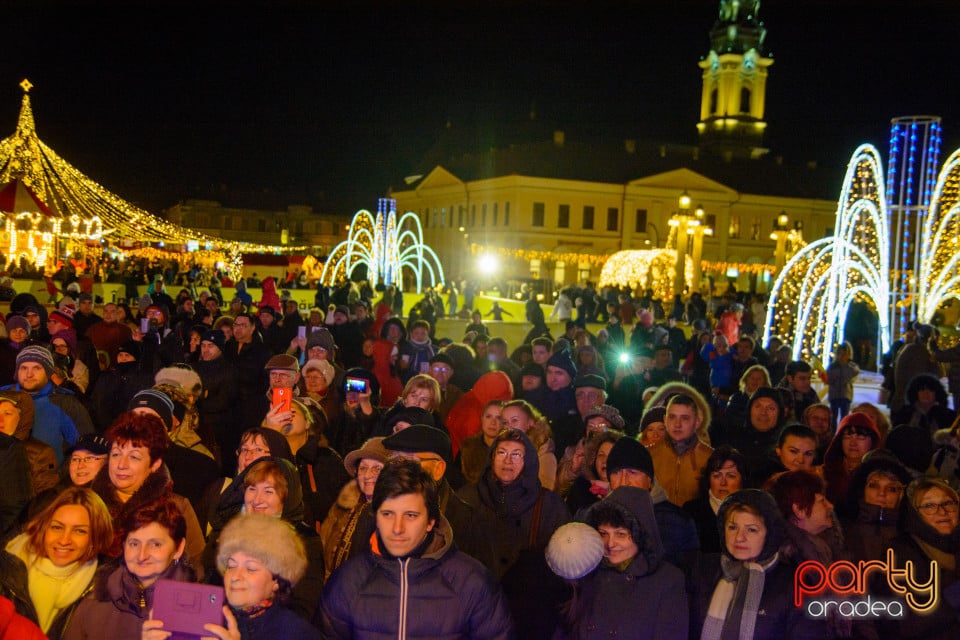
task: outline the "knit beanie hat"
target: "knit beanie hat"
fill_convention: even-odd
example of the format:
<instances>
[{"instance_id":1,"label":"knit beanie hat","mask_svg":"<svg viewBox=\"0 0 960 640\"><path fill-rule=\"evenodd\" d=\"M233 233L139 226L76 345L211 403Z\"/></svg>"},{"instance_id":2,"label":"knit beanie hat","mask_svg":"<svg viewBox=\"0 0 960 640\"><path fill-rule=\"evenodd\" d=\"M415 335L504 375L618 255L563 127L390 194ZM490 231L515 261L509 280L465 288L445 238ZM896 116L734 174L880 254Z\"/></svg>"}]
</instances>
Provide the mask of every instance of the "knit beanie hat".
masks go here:
<instances>
[{"instance_id":1,"label":"knit beanie hat","mask_svg":"<svg viewBox=\"0 0 960 640\"><path fill-rule=\"evenodd\" d=\"M665 407L654 407L644 413L640 422L639 431L642 433L646 427L653 423L659 422L664 423L666 411Z\"/></svg>"},{"instance_id":2,"label":"knit beanie hat","mask_svg":"<svg viewBox=\"0 0 960 640\"><path fill-rule=\"evenodd\" d=\"M748 404L748 414L750 409L755 401L760 398L768 398L774 400L778 407L778 421L782 420L784 406L783 397L778 389L767 387L758 387L750 397Z\"/></svg>"},{"instance_id":3,"label":"knit beanie hat","mask_svg":"<svg viewBox=\"0 0 960 640\"><path fill-rule=\"evenodd\" d=\"M336 343L331 333L326 327L321 327L311 331L307 336L306 347L307 352L311 347L320 347L326 349L331 354L335 353Z\"/></svg>"},{"instance_id":4,"label":"knit beanie hat","mask_svg":"<svg viewBox=\"0 0 960 640\"><path fill-rule=\"evenodd\" d=\"M654 468L651 455L643 445L632 437L623 437L618 440L610 451L607 460L607 469L608 477L620 469L634 469L644 472L653 482L654 478Z\"/></svg>"},{"instance_id":5,"label":"knit beanie hat","mask_svg":"<svg viewBox=\"0 0 960 640\"><path fill-rule=\"evenodd\" d=\"M118 353L122 352L130 355L139 360L142 354L142 343L131 339L123 342L118 348Z\"/></svg>"},{"instance_id":6,"label":"knit beanie hat","mask_svg":"<svg viewBox=\"0 0 960 640\"><path fill-rule=\"evenodd\" d=\"M551 570L560 577L569 580L576 580L588 574L596 568L602 560L604 547L602 539L598 531L585 523L577 522L571 522L556 529L549 542L545 552L546 561Z\"/></svg>"},{"instance_id":7,"label":"knit beanie hat","mask_svg":"<svg viewBox=\"0 0 960 640\"><path fill-rule=\"evenodd\" d=\"M69 328L73 328L74 320L74 314L71 307L63 307L52 312L48 315L50 320L54 320Z\"/></svg>"},{"instance_id":8,"label":"knit beanie hat","mask_svg":"<svg viewBox=\"0 0 960 640\"><path fill-rule=\"evenodd\" d=\"M133 410L139 408L144 408L152 410L157 414L167 430L173 428L173 420L174 404L170 397L158 390L152 389L145 389L136 393L128 404L127 410Z\"/></svg>"},{"instance_id":9,"label":"knit beanie hat","mask_svg":"<svg viewBox=\"0 0 960 640\"><path fill-rule=\"evenodd\" d=\"M43 367L47 375L51 375L54 370L54 364L53 357L50 351L44 347L33 345L22 348L18 353L16 360L16 365L18 369L23 362L31 362L39 364Z\"/></svg>"},{"instance_id":10,"label":"knit beanie hat","mask_svg":"<svg viewBox=\"0 0 960 640\"><path fill-rule=\"evenodd\" d=\"M208 330L201 336L201 342L206 341L213 343L218 349L223 350L225 343L225 334L219 330Z\"/></svg>"},{"instance_id":11,"label":"knit beanie hat","mask_svg":"<svg viewBox=\"0 0 960 640\"><path fill-rule=\"evenodd\" d=\"M8 333L17 328L25 330L28 334L30 331L30 325L26 318L20 315L13 315L6 321L6 325Z\"/></svg>"},{"instance_id":12,"label":"knit beanie hat","mask_svg":"<svg viewBox=\"0 0 960 640\"><path fill-rule=\"evenodd\" d=\"M546 367L550 367L551 366L563 369L570 376L571 382L576 378L577 374L576 367L568 351L564 349L551 355L547 362Z\"/></svg>"},{"instance_id":13,"label":"knit beanie hat","mask_svg":"<svg viewBox=\"0 0 960 640\"><path fill-rule=\"evenodd\" d=\"M597 388L606 391L606 380L602 377L596 374L579 374L574 380L573 385L575 389L585 387Z\"/></svg>"}]
</instances>

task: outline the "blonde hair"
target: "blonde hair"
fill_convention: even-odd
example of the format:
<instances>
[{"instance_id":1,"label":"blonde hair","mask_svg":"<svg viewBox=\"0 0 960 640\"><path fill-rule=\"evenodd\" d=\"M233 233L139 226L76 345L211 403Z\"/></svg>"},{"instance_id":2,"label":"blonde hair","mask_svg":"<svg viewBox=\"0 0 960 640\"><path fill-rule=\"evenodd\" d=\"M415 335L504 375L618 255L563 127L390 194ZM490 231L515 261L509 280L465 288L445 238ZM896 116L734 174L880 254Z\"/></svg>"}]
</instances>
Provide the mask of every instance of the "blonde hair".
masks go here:
<instances>
[{"instance_id":1,"label":"blonde hair","mask_svg":"<svg viewBox=\"0 0 960 640\"><path fill-rule=\"evenodd\" d=\"M82 487L71 487L61 492L49 505L40 512L25 526L24 531L28 538L27 543L28 549L38 556L44 556L44 536L53 519L55 513L61 506L77 505L86 509L90 522L90 544L78 561L84 563L108 551L114 539L113 523L108 509L100 496L90 489Z\"/></svg>"}]
</instances>

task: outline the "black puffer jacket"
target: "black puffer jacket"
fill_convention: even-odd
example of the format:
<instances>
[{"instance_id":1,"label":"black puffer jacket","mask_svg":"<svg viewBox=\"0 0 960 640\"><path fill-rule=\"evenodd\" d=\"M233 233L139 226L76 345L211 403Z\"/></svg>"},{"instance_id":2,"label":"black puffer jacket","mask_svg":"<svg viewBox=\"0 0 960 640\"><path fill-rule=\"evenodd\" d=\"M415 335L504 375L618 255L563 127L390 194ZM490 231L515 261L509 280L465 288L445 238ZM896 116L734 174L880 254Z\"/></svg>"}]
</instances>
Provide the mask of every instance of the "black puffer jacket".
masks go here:
<instances>
[{"instance_id":1,"label":"black puffer jacket","mask_svg":"<svg viewBox=\"0 0 960 640\"><path fill-rule=\"evenodd\" d=\"M506 601L494 576L476 561L453 547L452 531L442 516L433 533L433 540L421 557L391 558L378 551L382 546L375 538L371 540L372 549L346 562L331 577L325 589L322 604L322 623L325 637L335 638L393 639L398 637L448 640L481 638L492 640L512 638L512 624Z\"/></svg>"}]
</instances>

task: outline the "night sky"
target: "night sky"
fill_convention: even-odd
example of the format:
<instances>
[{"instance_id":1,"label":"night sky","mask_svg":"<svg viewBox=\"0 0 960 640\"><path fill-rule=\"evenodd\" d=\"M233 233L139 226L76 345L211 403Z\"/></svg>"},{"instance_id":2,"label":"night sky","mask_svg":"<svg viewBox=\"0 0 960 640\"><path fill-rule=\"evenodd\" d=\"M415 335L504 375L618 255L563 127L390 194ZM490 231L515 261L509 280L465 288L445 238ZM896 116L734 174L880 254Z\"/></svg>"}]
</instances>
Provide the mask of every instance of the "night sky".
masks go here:
<instances>
[{"instance_id":1,"label":"night sky","mask_svg":"<svg viewBox=\"0 0 960 640\"><path fill-rule=\"evenodd\" d=\"M5 2L6 45L0 67L0 137L13 133L22 93L17 83L28 76L39 137L69 162L119 195L155 212L187 197L213 197L235 206L282 208L293 203L312 204L318 211L346 213L375 205L375 199L412 170L448 122L486 147L524 141L512 138L532 111L547 130L564 129L568 140L636 138L694 144L701 83L697 61L709 51L708 31L717 16L717 0L655 0L571 2L334 2L300 3L41 2ZM945 156L960 145L960 74L956 60L960 1L765 0L759 15L768 28L767 49L774 56L767 92L768 146L788 159L842 165L859 142L874 142L885 156L889 118L900 115L935 114L944 116Z\"/></svg>"}]
</instances>

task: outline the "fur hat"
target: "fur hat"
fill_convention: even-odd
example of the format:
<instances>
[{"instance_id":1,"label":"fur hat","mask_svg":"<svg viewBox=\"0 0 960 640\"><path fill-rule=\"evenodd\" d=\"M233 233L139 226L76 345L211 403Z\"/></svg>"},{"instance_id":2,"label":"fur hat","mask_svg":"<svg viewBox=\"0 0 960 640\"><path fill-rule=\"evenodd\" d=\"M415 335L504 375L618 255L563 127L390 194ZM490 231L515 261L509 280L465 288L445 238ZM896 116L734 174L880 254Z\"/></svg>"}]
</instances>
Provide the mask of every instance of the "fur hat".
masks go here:
<instances>
[{"instance_id":1,"label":"fur hat","mask_svg":"<svg viewBox=\"0 0 960 640\"><path fill-rule=\"evenodd\" d=\"M383 437L375 437L367 440L360 449L349 452L343 459L344 466L348 473L352 477L356 477L356 472L361 460L365 458L373 459L385 464L389 458L390 452L382 445Z\"/></svg>"},{"instance_id":2,"label":"fur hat","mask_svg":"<svg viewBox=\"0 0 960 640\"><path fill-rule=\"evenodd\" d=\"M18 370L20 365L25 362L31 362L39 364L43 367L47 375L51 375L54 370L54 363L52 354L47 348L35 345L31 345L20 350L16 358L16 366Z\"/></svg>"},{"instance_id":3,"label":"fur hat","mask_svg":"<svg viewBox=\"0 0 960 640\"><path fill-rule=\"evenodd\" d=\"M168 384L174 386L178 386L190 393L198 395L202 392L202 383L198 374L191 369L178 367L167 367L158 371L155 375L155 384Z\"/></svg>"},{"instance_id":4,"label":"fur hat","mask_svg":"<svg viewBox=\"0 0 960 640\"><path fill-rule=\"evenodd\" d=\"M307 559L304 545L300 537L288 522L270 516L254 514L247 514L232 518L220 535L217 557L217 567L221 574L225 573L228 561L233 554L241 552L262 562L272 574L286 580L292 587L301 579L307 569Z\"/></svg>"},{"instance_id":5,"label":"fur hat","mask_svg":"<svg viewBox=\"0 0 960 640\"><path fill-rule=\"evenodd\" d=\"M623 437L618 440L610 451L607 460L607 471L608 477L620 469L634 469L644 472L653 482L654 478L654 467L651 455L643 445L632 437Z\"/></svg>"},{"instance_id":6,"label":"fur hat","mask_svg":"<svg viewBox=\"0 0 960 640\"><path fill-rule=\"evenodd\" d=\"M302 369L302 372L305 376L308 371L314 370L318 370L324 377L328 386L331 385L335 377L336 373L334 368L328 361L319 359L311 359L305 363Z\"/></svg>"},{"instance_id":7,"label":"fur hat","mask_svg":"<svg viewBox=\"0 0 960 640\"><path fill-rule=\"evenodd\" d=\"M556 529L549 542L545 552L546 561L551 570L557 575L568 580L576 580L592 572L600 563L603 557L604 545L601 537L598 531L589 525L579 522L571 522Z\"/></svg>"}]
</instances>

